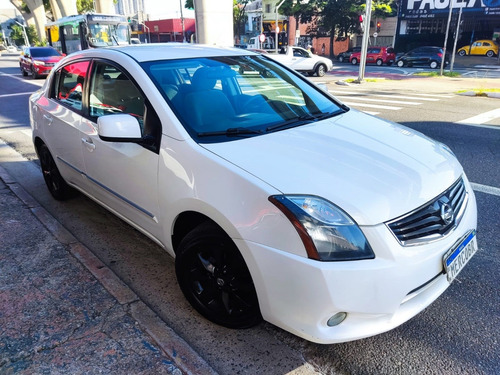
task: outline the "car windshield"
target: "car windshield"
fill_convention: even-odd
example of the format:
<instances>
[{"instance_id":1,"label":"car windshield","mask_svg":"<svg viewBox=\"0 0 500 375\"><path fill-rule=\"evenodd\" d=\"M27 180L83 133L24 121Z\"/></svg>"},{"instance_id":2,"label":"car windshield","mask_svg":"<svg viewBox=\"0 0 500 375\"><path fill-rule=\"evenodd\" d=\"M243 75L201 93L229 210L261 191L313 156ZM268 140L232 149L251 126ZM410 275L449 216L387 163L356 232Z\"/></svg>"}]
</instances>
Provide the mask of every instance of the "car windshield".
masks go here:
<instances>
[{"instance_id":1,"label":"car windshield","mask_svg":"<svg viewBox=\"0 0 500 375\"><path fill-rule=\"evenodd\" d=\"M232 56L159 61L143 63L143 67L156 85L191 136L200 143L206 143L230 141L242 137L256 136L313 122L345 112L348 108L336 102L304 78L283 69L276 63L263 55Z\"/></svg>"},{"instance_id":2,"label":"car windshield","mask_svg":"<svg viewBox=\"0 0 500 375\"><path fill-rule=\"evenodd\" d=\"M61 56L59 52L57 50L50 48L35 48L30 50L32 58L33 57L39 58L42 57Z\"/></svg>"}]
</instances>

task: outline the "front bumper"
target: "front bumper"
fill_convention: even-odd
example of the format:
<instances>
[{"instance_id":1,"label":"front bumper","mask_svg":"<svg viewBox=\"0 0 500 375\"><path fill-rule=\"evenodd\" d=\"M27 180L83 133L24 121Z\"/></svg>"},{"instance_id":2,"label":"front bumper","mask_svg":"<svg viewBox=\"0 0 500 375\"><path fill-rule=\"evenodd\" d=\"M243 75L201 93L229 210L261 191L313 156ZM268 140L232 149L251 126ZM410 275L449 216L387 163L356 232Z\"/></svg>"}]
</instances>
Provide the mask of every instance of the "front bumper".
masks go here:
<instances>
[{"instance_id":1,"label":"front bumper","mask_svg":"<svg viewBox=\"0 0 500 375\"><path fill-rule=\"evenodd\" d=\"M411 318L428 306L449 286L443 267L443 255L465 234L477 226L477 211L475 199L469 185L469 201L459 226L448 236L432 243L403 248L384 224L362 228L376 255L376 259L345 262L319 262L252 242L236 239L237 246L241 249L251 273L257 290L261 312L265 320L310 341L327 344L350 341L378 334L393 329ZM331 327L327 325L328 320L338 312L347 312L347 318L339 325Z\"/></svg>"}]
</instances>

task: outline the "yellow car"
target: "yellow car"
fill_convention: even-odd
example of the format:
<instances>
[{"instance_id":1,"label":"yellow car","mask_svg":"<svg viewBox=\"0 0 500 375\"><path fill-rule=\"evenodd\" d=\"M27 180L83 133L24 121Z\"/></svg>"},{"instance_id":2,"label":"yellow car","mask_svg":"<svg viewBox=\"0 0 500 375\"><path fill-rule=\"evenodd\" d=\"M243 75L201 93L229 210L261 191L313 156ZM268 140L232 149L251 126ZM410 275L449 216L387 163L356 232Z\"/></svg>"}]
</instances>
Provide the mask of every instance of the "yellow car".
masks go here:
<instances>
[{"instance_id":1,"label":"yellow car","mask_svg":"<svg viewBox=\"0 0 500 375\"><path fill-rule=\"evenodd\" d=\"M469 55L485 55L489 57L494 57L492 56L498 55L499 48L496 42L492 40L478 40L471 45L462 47L457 51L458 55L462 56Z\"/></svg>"}]
</instances>

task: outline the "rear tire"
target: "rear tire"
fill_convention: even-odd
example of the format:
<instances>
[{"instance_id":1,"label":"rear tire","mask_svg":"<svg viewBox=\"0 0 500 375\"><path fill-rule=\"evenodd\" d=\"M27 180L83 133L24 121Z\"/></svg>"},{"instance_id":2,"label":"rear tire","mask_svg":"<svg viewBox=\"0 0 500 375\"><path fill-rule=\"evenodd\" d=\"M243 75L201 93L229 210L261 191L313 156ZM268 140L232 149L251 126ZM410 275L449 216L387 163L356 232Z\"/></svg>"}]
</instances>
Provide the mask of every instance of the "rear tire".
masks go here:
<instances>
[{"instance_id":1,"label":"rear tire","mask_svg":"<svg viewBox=\"0 0 500 375\"><path fill-rule=\"evenodd\" d=\"M381 59L377 59L376 61L376 65L378 66L382 66L383 64L383 60Z\"/></svg>"},{"instance_id":2,"label":"rear tire","mask_svg":"<svg viewBox=\"0 0 500 375\"><path fill-rule=\"evenodd\" d=\"M436 69L438 66L438 62L436 61L431 61L429 65L431 69Z\"/></svg>"},{"instance_id":3,"label":"rear tire","mask_svg":"<svg viewBox=\"0 0 500 375\"><path fill-rule=\"evenodd\" d=\"M316 68L316 75L319 77L323 77L326 73L326 69L327 69L325 65L323 64L319 64Z\"/></svg>"},{"instance_id":4,"label":"rear tire","mask_svg":"<svg viewBox=\"0 0 500 375\"><path fill-rule=\"evenodd\" d=\"M397 66L400 67L404 67L405 64L404 61L400 60L397 62Z\"/></svg>"},{"instance_id":5,"label":"rear tire","mask_svg":"<svg viewBox=\"0 0 500 375\"><path fill-rule=\"evenodd\" d=\"M487 57L491 57L495 56L495 55L494 51L490 50L488 51L487 51L486 55Z\"/></svg>"},{"instance_id":6,"label":"rear tire","mask_svg":"<svg viewBox=\"0 0 500 375\"><path fill-rule=\"evenodd\" d=\"M67 184L62 177L48 148L44 143L38 149L38 153L41 167L44 179L49 191L54 198L61 201L72 197L75 195L76 191Z\"/></svg>"},{"instance_id":7,"label":"rear tire","mask_svg":"<svg viewBox=\"0 0 500 375\"><path fill-rule=\"evenodd\" d=\"M180 242L175 261L176 273L179 285L184 295L191 305L203 316L214 323L230 328L249 328L262 321L255 288L250 273L242 256L232 240L214 224L210 222L205 222L188 233Z\"/></svg>"}]
</instances>

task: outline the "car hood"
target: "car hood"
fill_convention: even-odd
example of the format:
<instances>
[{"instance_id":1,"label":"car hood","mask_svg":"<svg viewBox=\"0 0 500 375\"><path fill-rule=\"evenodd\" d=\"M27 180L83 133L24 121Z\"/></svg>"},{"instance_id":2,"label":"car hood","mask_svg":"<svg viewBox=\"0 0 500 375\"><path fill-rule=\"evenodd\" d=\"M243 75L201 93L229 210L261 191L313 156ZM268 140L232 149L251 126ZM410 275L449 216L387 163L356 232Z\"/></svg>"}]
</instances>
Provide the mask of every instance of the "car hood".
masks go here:
<instances>
[{"instance_id":1,"label":"car hood","mask_svg":"<svg viewBox=\"0 0 500 375\"><path fill-rule=\"evenodd\" d=\"M284 194L305 194L323 197L343 209L360 225L376 225L404 214L435 198L460 177L463 172L462 167L446 146L430 139L417 132L397 124L387 122L351 109L348 113L327 120L261 136L221 143L203 144L202 146L267 183Z\"/></svg>"}]
</instances>

